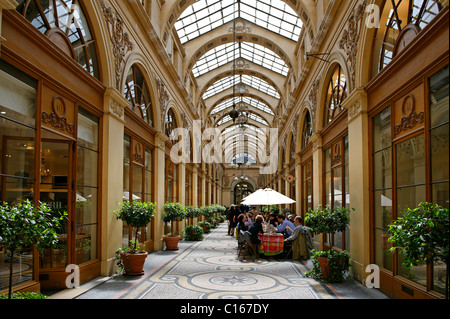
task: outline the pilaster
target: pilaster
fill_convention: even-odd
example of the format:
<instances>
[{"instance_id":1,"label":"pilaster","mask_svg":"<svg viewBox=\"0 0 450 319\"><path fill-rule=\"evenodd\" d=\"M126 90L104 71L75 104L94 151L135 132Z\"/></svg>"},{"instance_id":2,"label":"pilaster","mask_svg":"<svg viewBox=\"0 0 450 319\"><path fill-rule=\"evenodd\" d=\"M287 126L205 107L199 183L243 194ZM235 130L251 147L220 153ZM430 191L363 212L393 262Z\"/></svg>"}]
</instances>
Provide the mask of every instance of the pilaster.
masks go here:
<instances>
[{"instance_id":1,"label":"pilaster","mask_svg":"<svg viewBox=\"0 0 450 319\"><path fill-rule=\"evenodd\" d=\"M104 97L103 135L102 154L102 210L101 255L102 262L101 271L103 275L110 276L114 271L114 264L113 259L116 250L122 246L122 222L115 219L115 212L119 207L119 205L123 200L123 149L122 145L124 137L124 110L128 103L115 88L107 88Z\"/></svg>"},{"instance_id":2,"label":"pilaster","mask_svg":"<svg viewBox=\"0 0 450 319\"><path fill-rule=\"evenodd\" d=\"M155 178L154 182L155 186L155 190L154 195L156 205L155 206L155 214L154 221L155 225L154 232L154 250L159 251L163 249L164 245L163 237L164 235L164 224L162 216L163 211L164 207L165 197L165 178L161 178L161 176L165 176L165 150L167 137L161 132L157 132L155 139L155 175L154 173Z\"/></svg>"},{"instance_id":3,"label":"pilaster","mask_svg":"<svg viewBox=\"0 0 450 319\"><path fill-rule=\"evenodd\" d=\"M348 111L349 164L349 182L350 208L355 208L355 211L351 213L350 236L350 251L352 256L353 274L356 280L362 282L366 275L365 268L370 262L370 216L369 161L370 157L369 150L369 140L367 106L367 97L363 88L358 88L344 101L343 105Z\"/></svg>"}]
</instances>

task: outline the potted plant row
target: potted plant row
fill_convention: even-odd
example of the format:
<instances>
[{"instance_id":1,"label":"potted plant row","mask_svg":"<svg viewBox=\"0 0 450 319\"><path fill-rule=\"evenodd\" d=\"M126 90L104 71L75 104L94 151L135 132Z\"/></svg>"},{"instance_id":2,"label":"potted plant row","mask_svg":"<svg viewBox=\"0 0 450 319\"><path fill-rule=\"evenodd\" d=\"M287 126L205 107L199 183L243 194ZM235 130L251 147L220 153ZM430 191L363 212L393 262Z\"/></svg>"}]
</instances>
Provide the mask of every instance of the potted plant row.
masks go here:
<instances>
[{"instance_id":1,"label":"potted plant row","mask_svg":"<svg viewBox=\"0 0 450 319\"><path fill-rule=\"evenodd\" d=\"M313 263L313 269L305 273L307 277L319 278L326 282L342 282L348 272L350 256L346 251L335 251L331 246L331 238L332 234L346 230L350 222L350 209L343 207L336 207L332 208L328 205L324 207L320 206L315 210L309 211L305 217L305 225L310 228L312 234L326 234L328 237L328 243L330 243L330 249L326 251L314 251L311 258Z\"/></svg>"}]
</instances>

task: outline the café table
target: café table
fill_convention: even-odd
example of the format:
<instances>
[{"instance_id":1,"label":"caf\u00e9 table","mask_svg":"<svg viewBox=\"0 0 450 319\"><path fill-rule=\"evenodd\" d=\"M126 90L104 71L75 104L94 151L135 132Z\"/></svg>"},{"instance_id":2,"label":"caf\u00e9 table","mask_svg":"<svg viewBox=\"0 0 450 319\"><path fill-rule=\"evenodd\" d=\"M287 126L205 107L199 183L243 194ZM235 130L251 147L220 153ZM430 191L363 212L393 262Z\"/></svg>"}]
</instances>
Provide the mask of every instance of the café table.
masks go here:
<instances>
[{"instance_id":1,"label":"caf\u00e9 table","mask_svg":"<svg viewBox=\"0 0 450 319\"><path fill-rule=\"evenodd\" d=\"M281 234L268 234L266 233L262 235L258 235L261 242L259 249L260 254L264 254L266 256L274 256L283 253L284 245L284 236Z\"/></svg>"}]
</instances>

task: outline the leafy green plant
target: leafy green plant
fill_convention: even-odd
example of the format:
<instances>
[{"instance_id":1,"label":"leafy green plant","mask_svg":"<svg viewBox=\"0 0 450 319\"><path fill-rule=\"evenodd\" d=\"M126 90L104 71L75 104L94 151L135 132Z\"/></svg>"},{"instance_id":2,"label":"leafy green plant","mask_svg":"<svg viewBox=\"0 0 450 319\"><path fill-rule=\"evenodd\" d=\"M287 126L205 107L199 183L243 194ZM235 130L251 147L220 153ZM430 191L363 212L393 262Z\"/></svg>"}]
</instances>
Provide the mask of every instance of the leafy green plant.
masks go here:
<instances>
[{"instance_id":1,"label":"leafy green plant","mask_svg":"<svg viewBox=\"0 0 450 319\"><path fill-rule=\"evenodd\" d=\"M12 294L11 298L6 294L0 294L0 299L44 299L48 299L48 296L46 296L40 293L34 292L17 292Z\"/></svg>"},{"instance_id":2,"label":"leafy green plant","mask_svg":"<svg viewBox=\"0 0 450 319\"><path fill-rule=\"evenodd\" d=\"M116 219L124 221L128 225L135 229L135 239L132 243L132 248L126 252L133 253L139 253L138 240L138 230L140 227L144 227L148 225L154 216L155 208L155 204L150 202L126 201L121 204L121 208L115 212L116 216Z\"/></svg>"},{"instance_id":3,"label":"leafy green plant","mask_svg":"<svg viewBox=\"0 0 450 319\"><path fill-rule=\"evenodd\" d=\"M350 255L345 251L337 252L333 250L329 250L327 251L312 251L311 259L313 266L312 270L310 270L305 273L305 277L312 278L320 279L325 282L332 283L338 283L342 282L349 277ZM328 265L330 273L330 276L327 278L324 277L318 259L319 257L323 257L328 259Z\"/></svg>"},{"instance_id":4,"label":"leafy green plant","mask_svg":"<svg viewBox=\"0 0 450 319\"><path fill-rule=\"evenodd\" d=\"M195 218L201 215L201 210L199 208L191 206L187 206L186 208L185 206L186 216L188 218Z\"/></svg>"},{"instance_id":5,"label":"leafy green plant","mask_svg":"<svg viewBox=\"0 0 450 319\"><path fill-rule=\"evenodd\" d=\"M212 227L211 223L210 223L206 221L203 221L198 223L199 226L204 227L205 233L209 233Z\"/></svg>"},{"instance_id":6,"label":"leafy green plant","mask_svg":"<svg viewBox=\"0 0 450 319\"><path fill-rule=\"evenodd\" d=\"M262 206L261 209L261 210L265 215L269 209L269 213L279 214L280 210L279 206L275 205L271 205L270 207L266 206Z\"/></svg>"},{"instance_id":7,"label":"leafy green plant","mask_svg":"<svg viewBox=\"0 0 450 319\"><path fill-rule=\"evenodd\" d=\"M5 202L0 207L0 245L10 252L11 256L14 256L15 251L21 248L30 247L34 246L40 251L58 242L58 235L57 231L62 228L62 222L67 216L67 212L53 212L44 202L39 206L35 206L28 200L12 206ZM13 258L11 258L10 263L9 285L8 298L12 299L12 290Z\"/></svg>"},{"instance_id":8,"label":"leafy green plant","mask_svg":"<svg viewBox=\"0 0 450 319\"><path fill-rule=\"evenodd\" d=\"M423 202L413 209L408 208L404 214L388 226L388 230L391 235L388 240L392 245L390 252L400 251L404 257L403 267L409 269L413 266L417 266L419 261L425 261L426 265L440 261L445 263L447 267L446 292L446 296L448 299L448 293L449 241L450 236L449 215L449 209L431 203Z\"/></svg>"},{"instance_id":9,"label":"leafy green plant","mask_svg":"<svg viewBox=\"0 0 450 319\"><path fill-rule=\"evenodd\" d=\"M204 236L203 237L204 232L203 228L197 225L190 225L192 226L187 226L184 231L184 239L187 241L199 241L203 240Z\"/></svg>"},{"instance_id":10,"label":"leafy green plant","mask_svg":"<svg viewBox=\"0 0 450 319\"><path fill-rule=\"evenodd\" d=\"M310 210L305 217L305 225L310 228L311 232L315 234L327 234L330 245L330 249L327 251L318 251L313 253L312 257L313 265L314 265L313 270L308 272L308 276L318 278L328 282L339 282L343 281L348 273L350 256L347 252L336 252L331 246L331 237L333 233L345 231L350 223L350 209L343 207L336 207L332 208L328 205L324 207L319 205L316 210ZM324 268L319 266L318 259L320 257L326 257L328 260L328 266L330 270L330 278L325 278L323 273Z\"/></svg>"},{"instance_id":11,"label":"leafy green plant","mask_svg":"<svg viewBox=\"0 0 450 319\"><path fill-rule=\"evenodd\" d=\"M323 233L328 235L329 242L331 243L331 236L335 233L344 231L348 226L350 222L350 210L344 207L336 207L332 209L330 206L321 207L320 204L316 210L310 210L305 217L305 225L309 227L314 234L319 234Z\"/></svg>"},{"instance_id":12,"label":"leafy green plant","mask_svg":"<svg viewBox=\"0 0 450 319\"><path fill-rule=\"evenodd\" d=\"M205 206L201 207L201 215L205 217L206 218L210 218L214 215L214 211L213 207L209 206Z\"/></svg>"},{"instance_id":13,"label":"leafy green plant","mask_svg":"<svg viewBox=\"0 0 450 319\"><path fill-rule=\"evenodd\" d=\"M163 219L163 220L166 224L169 223L171 224L171 228L173 231L174 227L173 222L176 221L181 221L185 218L186 214L186 211L184 206L179 203L176 203L168 202L164 204ZM172 233L171 235L176 235Z\"/></svg>"}]
</instances>

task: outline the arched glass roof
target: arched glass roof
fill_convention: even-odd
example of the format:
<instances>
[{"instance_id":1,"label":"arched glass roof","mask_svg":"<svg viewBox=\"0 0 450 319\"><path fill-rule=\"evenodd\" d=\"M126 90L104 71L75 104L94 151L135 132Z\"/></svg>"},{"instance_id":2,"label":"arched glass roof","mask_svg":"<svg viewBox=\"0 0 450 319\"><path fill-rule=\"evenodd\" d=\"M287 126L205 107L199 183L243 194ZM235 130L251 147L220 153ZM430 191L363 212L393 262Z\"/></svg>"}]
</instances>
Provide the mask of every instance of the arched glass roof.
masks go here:
<instances>
[{"instance_id":1,"label":"arched glass roof","mask_svg":"<svg viewBox=\"0 0 450 319\"><path fill-rule=\"evenodd\" d=\"M258 44L244 42L239 45L236 43L230 43L221 45L209 51L198 60L192 71L195 77L201 76L238 58L243 58L254 63L284 76L288 76L289 68L284 61L279 58L274 52Z\"/></svg>"},{"instance_id":2,"label":"arched glass roof","mask_svg":"<svg viewBox=\"0 0 450 319\"><path fill-rule=\"evenodd\" d=\"M204 100L209 99L208 98L226 90L230 88L235 84L242 83L260 91L277 99L280 99L280 95L274 87L265 81L255 76L243 75L237 75L235 76L230 76L222 79L216 82L211 86L208 89L204 94L203 97Z\"/></svg>"},{"instance_id":3,"label":"arched glass roof","mask_svg":"<svg viewBox=\"0 0 450 319\"><path fill-rule=\"evenodd\" d=\"M280 56L275 52L251 39L246 40L241 37L234 37L235 41L231 43L223 43L212 48L201 56L196 62L192 69L192 73L195 78L201 78L201 83L207 83L202 97L208 107L212 107L208 115L215 120L218 115L220 119L217 125L223 127L222 134L225 138L244 134L258 140L259 134L265 135L265 129L271 126L274 113L285 91L283 84L290 71L289 55ZM182 13L174 26L182 44L186 44L202 36L208 37L209 32L214 30L216 36L222 28L224 34L229 34L230 23L239 19L244 23L244 29L250 24L263 33L275 43L278 37L284 41L292 41L293 46L297 44L303 25L302 21L295 11L285 1L279 0L197 0ZM231 119L229 115L222 113L237 105L246 105L251 122L244 125L230 123ZM227 97L216 105L212 97L231 88L234 94L223 94ZM237 75L235 69L253 68L256 64L257 72L251 75L247 71ZM233 75L223 76L233 70ZM215 78L215 82L208 82Z\"/></svg>"},{"instance_id":4,"label":"arched glass roof","mask_svg":"<svg viewBox=\"0 0 450 319\"><path fill-rule=\"evenodd\" d=\"M298 40L303 25L301 20L293 10L284 2L280 0L201 0L196 2L184 11L177 22L175 23L175 27L179 35L180 40L183 44L196 38L214 29L224 25L236 18L242 18L261 27L281 35L294 41Z\"/></svg>"},{"instance_id":5,"label":"arched glass roof","mask_svg":"<svg viewBox=\"0 0 450 319\"><path fill-rule=\"evenodd\" d=\"M269 126L269 123L259 116L253 113L249 113L248 116L248 118L253 120L265 126ZM218 122L216 126L219 126L223 124L227 123L233 119L228 115L227 115Z\"/></svg>"},{"instance_id":6,"label":"arched glass roof","mask_svg":"<svg viewBox=\"0 0 450 319\"><path fill-rule=\"evenodd\" d=\"M211 115L215 114L224 110L233 105L233 103L237 105L241 102L243 102L271 115L275 115L274 114L270 108L266 104L255 99L250 97L244 96L238 96L240 97L236 97L233 99L229 99L219 104L215 107L211 113Z\"/></svg>"}]
</instances>

